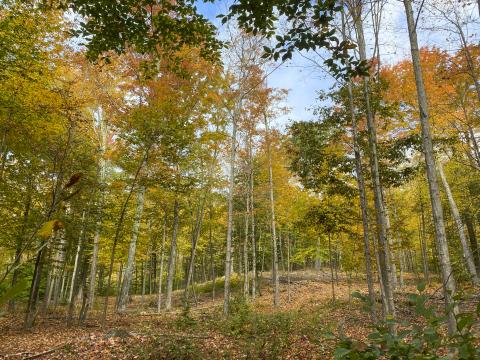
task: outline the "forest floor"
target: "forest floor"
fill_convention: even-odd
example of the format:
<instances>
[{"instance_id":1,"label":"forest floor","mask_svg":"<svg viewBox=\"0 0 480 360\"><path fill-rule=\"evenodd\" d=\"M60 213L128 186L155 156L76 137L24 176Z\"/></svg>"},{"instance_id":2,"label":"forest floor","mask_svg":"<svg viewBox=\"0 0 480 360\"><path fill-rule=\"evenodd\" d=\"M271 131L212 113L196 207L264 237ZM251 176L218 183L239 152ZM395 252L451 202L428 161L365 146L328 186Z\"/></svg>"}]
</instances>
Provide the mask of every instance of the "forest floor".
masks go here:
<instances>
[{"instance_id":1,"label":"forest floor","mask_svg":"<svg viewBox=\"0 0 480 360\"><path fill-rule=\"evenodd\" d=\"M349 295L356 289L366 294L366 285L363 279L354 279L349 283L343 275L335 285L336 300L332 302L332 291L328 273L302 272L292 273L289 302L286 279L281 278L281 305L277 307L272 306L272 292L267 278L263 278L261 294L253 304L247 304L238 297L232 299L231 316L227 319L222 318L223 288L217 286L216 299L212 299L211 282L197 288L197 302L187 311L182 310L181 301L184 291L176 291L174 298L174 311L156 314L156 295L133 296L127 312L121 315L111 315L104 325L100 323L102 298L97 298L98 308L82 326L67 326L63 308L40 317L32 330L22 330L23 314L0 316L0 359L242 359L330 359L335 348L335 341L327 339L324 335L329 332L342 332L346 335L363 340L372 329L369 316L362 308L362 304ZM416 290L413 277L404 288L396 294L398 318L414 320L415 314L408 304L407 295ZM440 294L435 293L432 300L441 303ZM239 293L241 285L238 280L234 283ZM437 287L432 285L428 291L433 292Z\"/></svg>"}]
</instances>

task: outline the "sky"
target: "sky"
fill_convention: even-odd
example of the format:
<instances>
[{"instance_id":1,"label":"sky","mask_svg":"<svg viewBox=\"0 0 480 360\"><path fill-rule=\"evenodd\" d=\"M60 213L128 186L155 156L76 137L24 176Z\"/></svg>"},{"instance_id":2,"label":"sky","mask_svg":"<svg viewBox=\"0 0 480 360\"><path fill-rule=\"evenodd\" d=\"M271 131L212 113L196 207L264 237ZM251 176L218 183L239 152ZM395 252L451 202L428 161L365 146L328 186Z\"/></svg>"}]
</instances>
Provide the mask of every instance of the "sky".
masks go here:
<instances>
[{"instance_id":1,"label":"sky","mask_svg":"<svg viewBox=\"0 0 480 360\"><path fill-rule=\"evenodd\" d=\"M273 122L278 128L284 128L293 121L313 119L312 109L317 103L317 95L319 90L327 90L335 84L334 79L316 67L305 56L310 57L310 54L295 54L291 61L287 62L271 73L267 79L267 86L288 89L289 93L286 104L290 109L289 114L280 117ZM391 0L386 2L382 16L380 39L381 58L382 64L392 64L410 57L410 51L407 27L403 3L397 0ZM434 17L425 6L419 19L418 30L419 46L434 46L455 52L458 42L447 32L438 29L444 25L442 21ZM198 11L212 21L219 29L219 33L222 34L222 27L217 15L227 13L229 0L222 0L211 3L198 3ZM465 29L474 41L478 42L480 31L479 22ZM370 28L370 16L366 15L364 20L365 24L367 46L372 43L373 35L366 30ZM478 9L473 5L461 11L478 21ZM445 0L430 0L437 4ZM371 55L372 45L366 49ZM431 29L434 25L438 28L435 30Z\"/></svg>"}]
</instances>

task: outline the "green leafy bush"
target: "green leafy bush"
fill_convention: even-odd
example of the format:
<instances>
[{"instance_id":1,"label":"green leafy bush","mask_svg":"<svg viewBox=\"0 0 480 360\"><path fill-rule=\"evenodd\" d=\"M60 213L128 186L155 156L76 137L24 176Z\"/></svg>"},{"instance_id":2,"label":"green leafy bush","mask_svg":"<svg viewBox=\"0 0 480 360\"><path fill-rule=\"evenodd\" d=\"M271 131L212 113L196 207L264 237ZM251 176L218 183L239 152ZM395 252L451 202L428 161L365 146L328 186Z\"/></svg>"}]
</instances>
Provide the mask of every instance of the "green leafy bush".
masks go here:
<instances>
[{"instance_id":1,"label":"green leafy bush","mask_svg":"<svg viewBox=\"0 0 480 360\"><path fill-rule=\"evenodd\" d=\"M233 298L230 304L230 316L224 322L222 328L223 332L230 336L235 336L238 340L242 342L242 351L246 354L247 358L276 359L281 358L282 352L291 345L290 340L291 335L294 331L295 318L295 314L288 312L260 313L255 312L250 304L242 297Z\"/></svg>"},{"instance_id":2,"label":"green leafy bush","mask_svg":"<svg viewBox=\"0 0 480 360\"><path fill-rule=\"evenodd\" d=\"M425 286L421 283L418 287L419 294L410 294L409 301L414 307L414 311L418 315L419 323L406 322L400 323L391 320L381 326L377 326L373 332L368 335L368 340L363 342L341 335L334 355L334 359L348 359L352 360L375 359L475 359L480 359L480 349L477 345L472 329L480 312L480 304L477 308L476 314L466 313L457 315L457 333L450 336L444 334L446 323L446 317L438 315L433 306L427 306L428 297L423 292ZM392 334L388 329L393 325L398 326L397 334ZM352 294L366 303L368 299L358 293ZM459 296L454 300L459 301Z\"/></svg>"}]
</instances>

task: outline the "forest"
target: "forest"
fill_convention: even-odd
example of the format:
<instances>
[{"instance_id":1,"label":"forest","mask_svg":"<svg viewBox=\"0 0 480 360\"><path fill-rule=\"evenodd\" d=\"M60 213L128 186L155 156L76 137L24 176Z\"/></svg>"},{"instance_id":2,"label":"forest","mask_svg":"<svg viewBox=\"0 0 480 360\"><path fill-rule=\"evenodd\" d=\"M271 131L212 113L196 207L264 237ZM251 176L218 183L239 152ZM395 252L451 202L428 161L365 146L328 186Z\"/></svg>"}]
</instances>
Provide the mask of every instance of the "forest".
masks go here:
<instances>
[{"instance_id":1,"label":"forest","mask_svg":"<svg viewBox=\"0 0 480 360\"><path fill-rule=\"evenodd\" d=\"M0 219L0 359L480 359L480 144L480 1L468 0L0 0Z\"/></svg>"}]
</instances>

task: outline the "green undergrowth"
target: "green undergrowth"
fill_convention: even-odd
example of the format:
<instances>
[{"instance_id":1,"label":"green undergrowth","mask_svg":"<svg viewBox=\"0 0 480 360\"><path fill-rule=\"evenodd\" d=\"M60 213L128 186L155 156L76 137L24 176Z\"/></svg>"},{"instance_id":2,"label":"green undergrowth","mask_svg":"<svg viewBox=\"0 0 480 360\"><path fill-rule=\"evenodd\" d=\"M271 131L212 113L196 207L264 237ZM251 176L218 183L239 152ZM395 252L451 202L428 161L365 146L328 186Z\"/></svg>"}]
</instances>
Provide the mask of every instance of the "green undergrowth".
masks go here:
<instances>
[{"instance_id":1,"label":"green undergrowth","mask_svg":"<svg viewBox=\"0 0 480 360\"><path fill-rule=\"evenodd\" d=\"M280 359L284 358L293 351L301 352L303 344L307 343L316 352L310 353L310 357L316 353L332 353L333 349L331 342L325 341L324 335L335 328L336 324L328 317L328 313L337 307L345 306L345 303L329 303L302 309L281 311L266 312L260 311L242 297L238 296L233 298L230 304L230 313L227 318L223 317L219 308L217 312L205 314L199 319L191 314L187 306L181 314L174 322L172 329L193 335L180 338L155 338L146 344L142 344L142 349L135 354L141 359L222 359L235 358L260 359ZM215 338L216 346L211 346L208 337Z\"/></svg>"}]
</instances>

